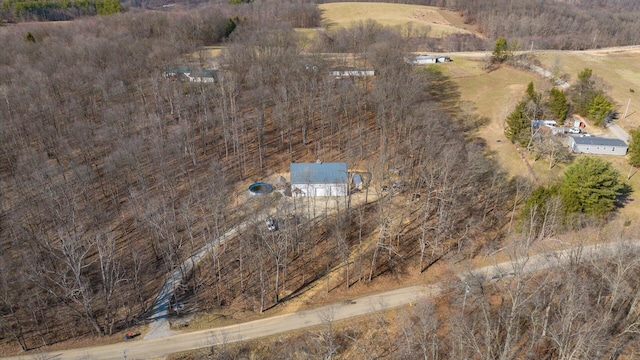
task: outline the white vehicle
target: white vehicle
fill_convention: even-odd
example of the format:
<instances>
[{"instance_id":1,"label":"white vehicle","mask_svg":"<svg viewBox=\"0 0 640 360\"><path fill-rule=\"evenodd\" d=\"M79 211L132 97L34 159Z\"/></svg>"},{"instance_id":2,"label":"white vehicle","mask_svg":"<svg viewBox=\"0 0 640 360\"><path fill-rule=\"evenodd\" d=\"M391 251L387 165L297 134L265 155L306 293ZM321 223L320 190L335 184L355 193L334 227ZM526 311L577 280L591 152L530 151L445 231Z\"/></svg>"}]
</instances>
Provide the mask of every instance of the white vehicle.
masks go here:
<instances>
[{"instance_id":1,"label":"white vehicle","mask_svg":"<svg viewBox=\"0 0 640 360\"><path fill-rule=\"evenodd\" d=\"M580 134L581 132L582 131L578 128L574 127L568 130L569 133L576 134Z\"/></svg>"}]
</instances>

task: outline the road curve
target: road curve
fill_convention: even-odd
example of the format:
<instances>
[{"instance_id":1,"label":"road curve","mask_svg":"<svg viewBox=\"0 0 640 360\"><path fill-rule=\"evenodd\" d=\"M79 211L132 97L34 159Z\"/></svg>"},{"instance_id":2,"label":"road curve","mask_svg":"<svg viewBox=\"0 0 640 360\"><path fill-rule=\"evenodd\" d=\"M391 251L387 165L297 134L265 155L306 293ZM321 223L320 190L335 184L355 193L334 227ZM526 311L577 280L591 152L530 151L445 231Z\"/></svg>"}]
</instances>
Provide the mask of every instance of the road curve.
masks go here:
<instances>
[{"instance_id":1,"label":"road curve","mask_svg":"<svg viewBox=\"0 0 640 360\"><path fill-rule=\"evenodd\" d=\"M437 284L411 286L312 309L224 327L187 333L174 334L163 338L132 340L115 344L59 351L42 354L32 353L7 359L15 360L19 359L23 360L36 358L47 359L124 359L149 359L189 350L208 347L225 343L249 340L325 324L330 321L336 321L364 315L409 304L423 299L435 297L441 293L441 286ZM486 282L520 273L534 272L559 266L568 263L582 262L600 258L615 256L619 249L636 250L640 249L640 240L635 240L578 247L519 258L513 260L460 273L458 276L462 282Z\"/></svg>"}]
</instances>

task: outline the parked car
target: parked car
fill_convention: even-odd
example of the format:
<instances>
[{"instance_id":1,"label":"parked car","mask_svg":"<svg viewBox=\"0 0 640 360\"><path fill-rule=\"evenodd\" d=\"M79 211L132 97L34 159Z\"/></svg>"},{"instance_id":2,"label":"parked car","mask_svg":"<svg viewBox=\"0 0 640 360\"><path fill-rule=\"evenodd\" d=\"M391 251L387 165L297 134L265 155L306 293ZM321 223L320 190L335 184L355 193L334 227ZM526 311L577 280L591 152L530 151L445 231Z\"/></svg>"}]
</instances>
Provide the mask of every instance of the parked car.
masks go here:
<instances>
[{"instance_id":1,"label":"parked car","mask_svg":"<svg viewBox=\"0 0 640 360\"><path fill-rule=\"evenodd\" d=\"M579 134L581 133L581 129L579 128L574 127L572 128L568 129L569 133L575 134Z\"/></svg>"}]
</instances>

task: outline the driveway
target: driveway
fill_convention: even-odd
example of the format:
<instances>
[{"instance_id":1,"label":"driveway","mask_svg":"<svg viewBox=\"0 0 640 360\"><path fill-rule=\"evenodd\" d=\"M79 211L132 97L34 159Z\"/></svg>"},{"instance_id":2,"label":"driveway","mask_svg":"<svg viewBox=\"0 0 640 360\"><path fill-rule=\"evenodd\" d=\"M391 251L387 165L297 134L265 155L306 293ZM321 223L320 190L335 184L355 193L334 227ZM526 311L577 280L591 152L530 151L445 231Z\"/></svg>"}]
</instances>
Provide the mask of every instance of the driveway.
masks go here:
<instances>
[{"instance_id":1,"label":"driveway","mask_svg":"<svg viewBox=\"0 0 640 360\"><path fill-rule=\"evenodd\" d=\"M312 309L219 328L186 333L174 334L161 338L135 340L109 345L59 351L43 354L32 353L8 359L74 359L149 359L189 350L209 347L226 343L249 340L316 326L410 304L421 300L438 296L443 288L451 285L450 281L439 284L411 286ZM533 272L560 266L567 263L583 262L595 259L615 256L618 250L624 247L634 250L640 249L640 240L601 244L567 249L525 257L460 273L458 277L462 283L485 282L522 273Z\"/></svg>"}]
</instances>

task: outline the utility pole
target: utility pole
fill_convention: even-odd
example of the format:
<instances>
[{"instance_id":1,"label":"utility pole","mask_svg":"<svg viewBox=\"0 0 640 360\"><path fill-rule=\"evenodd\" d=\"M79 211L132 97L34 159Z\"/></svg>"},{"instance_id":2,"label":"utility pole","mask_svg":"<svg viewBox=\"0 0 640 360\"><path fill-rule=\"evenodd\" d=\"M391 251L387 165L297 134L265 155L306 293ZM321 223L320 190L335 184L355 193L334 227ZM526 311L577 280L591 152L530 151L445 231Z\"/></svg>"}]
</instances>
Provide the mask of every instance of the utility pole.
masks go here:
<instances>
[{"instance_id":1,"label":"utility pole","mask_svg":"<svg viewBox=\"0 0 640 360\"><path fill-rule=\"evenodd\" d=\"M628 101L625 111L624 115L622 119L624 120L627 116L628 110L630 105L631 97Z\"/></svg>"}]
</instances>

